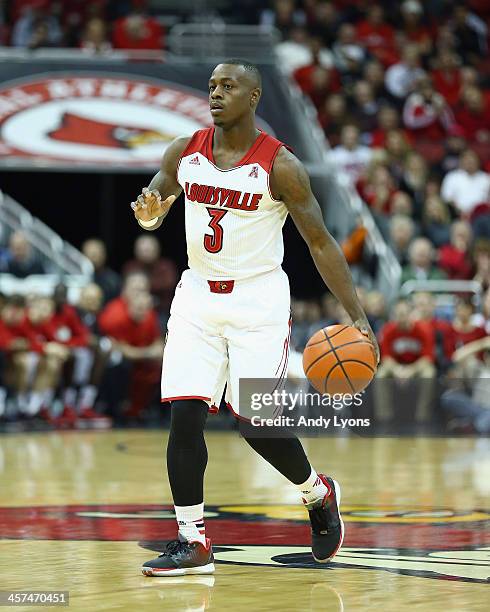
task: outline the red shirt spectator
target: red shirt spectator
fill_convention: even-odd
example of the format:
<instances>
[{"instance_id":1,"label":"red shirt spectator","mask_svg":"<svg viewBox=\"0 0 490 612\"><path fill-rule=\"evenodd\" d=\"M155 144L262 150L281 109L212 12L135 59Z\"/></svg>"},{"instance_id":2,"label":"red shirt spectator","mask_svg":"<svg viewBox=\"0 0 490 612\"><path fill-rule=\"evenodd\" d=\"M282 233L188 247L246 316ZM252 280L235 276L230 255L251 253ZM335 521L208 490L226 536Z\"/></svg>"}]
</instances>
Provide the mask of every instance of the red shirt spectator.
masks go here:
<instances>
[{"instance_id":1,"label":"red shirt spectator","mask_svg":"<svg viewBox=\"0 0 490 612\"><path fill-rule=\"evenodd\" d=\"M404 365L413 363L424 356L431 361L434 361L434 338L423 322L418 321L414 323L409 323L403 328L398 322L390 321L383 326L380 332L380 343L381 355L383 358L390 357L400 364Z\"/></svg>"},{"instance_id":2,"label":"red shirt spectator","mask_svg":"<svg viewBox=\"0 0 490 612\"><path fill-rule=\"evenodd\" d=\"M475 87L469 87L463 93L463 104L456 113L456 121L464 130L467 139L482 142L490 142L490 92L484 93Z\"/></svg>"},{"instance_id":3,"label":"red shirt spectator","mask_svg":"<svg viewBox=\"0 0 490 612\"><path fill-rule=\"evenodd\" d=\"M443 138L454 123L454 118L451 111L442 96L434 91L430 82L424 78L420 80L419 91L415 92L408 97L403 108L403 117L404 125L412 132L414 137L418 140L431 140L436 141Z\"/></svg>"},{"instance_id":4,"label":"red shirt spectator","mask_svg":"<svg viewBox=\"0 0 490 612\"><path fill-rule=\"evenodd\" d=\"M473 272L473 266L469 251L472 234L470 225L464 221L456 221L451 225L450 236L451 243L441 247L439 251L439 258L438 263L439 267L445 271L449 279L460 280L468 280L472 278Z\"/></svg>"},{"instance_id":5,"label":"red shirt spectator","mask_svg":"<svg viewBox=\"0 0 490 612\"><path fill-rule=\"evenodd\" d=\"M134 245L134 252L135 258L125 264L122 271L125 278L130 274L137 272L144 274L148 277L150 284L150 292L156 299L156 306L159 311L168 312L170 307L177 281L177 267L172 259L160 256L160 244L155 236L145 233L137 238Z\"/></svg>"},{"instance_id":6,"label":"red shirt spectator","mask_svg":"<svg viewBox=\"0 0 490 612\"><path fill-rule=\"evenodd\" d=\"M51 318L51 323L55 329L55 336L57 341L69 347L84 347L88 346L89 340L89 330L82 322L75 308L65 303Z\"/></svg>"},{"instance_id":7,"label":"red shirt spectator","mask_svg":"<svg viewBox=\"0 0 490 612\"><path fill-rule=\"evenodd\" d=\"M0 319L0 350L5 351L15 350L15 344L17 340L22 339L26 340L27 344L27 350L35 352L42 352L42 343L38 341L38 339L28 322L24 319L21 323L10 325Z\"/></svg>"},{"instance_id":8,"label":"red shirt spectator","mask_svg":"<svg viewBox=\"0 0 490 612\"><path fill-rule=\"evenodd\" d=\"M472 321L474 313L474 306L469 298L460 298L456 305L455 317L452 325L455 345L455 349L474 341L481 339L487 336L486 330L482 327L475 325ZM483 360L483 354L479 353L478 358Z\"/></svg>"},{"instance_id":9,"label":"red shirt spectator","mask_svg":"<svg viewBox=\"0 0 490 612\"><path fill-rule=\"evenodd\" d=\"M396 49L395 33L393 27L387 24L383 14L383 9L378 5L374 5L369 10L367 18L357 25L357 40L365 45L364 46L386 66L393 64L398 60L398 55Z\"/></svg>"},{"instance_id":10,"label":"red shirt spectator","mask_svg":"<svg viewBox=\"0 0 490 612\"><path fill-rule=\"evenodd\" d=\"M331 93L337 93L340 89L340 80L338 72L334 69L328 69L318 64L311 64L302 67L294 71L293 75L299 86L305 94L309 96L317 109L322 107L327 97Z\"/></svg>"},{"instance_id":11,"label":"red shirt spectator","mask_svg":"<svg viewBox=\"0 0 490 612\"><path fill-rule=\"evenodd\" d=\"M115 339L135 347L145 347L150 345L160 338L161 334L157 314L154 309L149 309L140 320L135 320L130 313L130 308L127 302L121 298L117 298L109 303L100 314L98 319L99 327L102 333Z\"/></svg>"},{"instance_id":12,"label":"red shirt spectator","mask_svg":"<svg viewBox=\"0 0 490 612\"><path fill-rule=\"evenodd\" d=\"M139 14L131 14L126 17L116 20L114 25L112 41L115 49L141 50L158 50L164 48L164 36L162 28L156 20Z\"/></svg>"},{"instance_id":13,"label":"red shirt spectator","mask_svg":"<svg viewBox=\"0 0 490 612\"><path fill-rule=\"evenodd\" d=\"M460 95L462 83L461 73L456 55L447 50L439 52L438 61L438 66L431 74L432 79L435 90L443 96L449 105L453 106L458 102Z\"/></svg>"}]
</instances>

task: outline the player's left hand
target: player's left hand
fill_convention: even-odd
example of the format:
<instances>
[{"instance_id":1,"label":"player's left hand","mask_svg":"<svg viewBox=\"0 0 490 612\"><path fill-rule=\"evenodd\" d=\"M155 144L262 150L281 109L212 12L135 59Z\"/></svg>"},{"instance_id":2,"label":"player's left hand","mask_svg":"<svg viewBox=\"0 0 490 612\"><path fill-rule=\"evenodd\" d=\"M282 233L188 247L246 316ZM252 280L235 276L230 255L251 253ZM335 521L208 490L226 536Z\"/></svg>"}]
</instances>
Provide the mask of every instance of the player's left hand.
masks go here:
<instances>
[{"instance_id":1,"label":"player's left hand","mask_svg":"<svg viewBox=\"0 0 490 612\"><path fill-rule=\"evenodd\" d=\"M359 319L353 322L353 326L357 328L363 335L367 337L372 344L375 352L376 358L376 363L379 364L380 358L380 352L378 343L375 335L367 319Z\"/></svg>"}]
</instances>

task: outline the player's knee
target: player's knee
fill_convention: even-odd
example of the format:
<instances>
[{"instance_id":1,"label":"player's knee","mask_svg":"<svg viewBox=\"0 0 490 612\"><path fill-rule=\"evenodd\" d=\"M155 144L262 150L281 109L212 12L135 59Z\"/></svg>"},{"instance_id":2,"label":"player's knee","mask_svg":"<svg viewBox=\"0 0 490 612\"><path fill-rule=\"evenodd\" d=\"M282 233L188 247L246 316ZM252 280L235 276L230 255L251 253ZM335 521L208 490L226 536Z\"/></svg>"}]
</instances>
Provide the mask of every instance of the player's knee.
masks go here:
<instances>
[{"instance_id":1,"label":"player's knee","mask_svg":"<svg viewBox=\"0 0 490 612\"><path fill-rule=\"evenodd\" d=\"M208 410L208 406L205 401L194 399L188 399L184 400L176 400L171 403L171 435L178 437L185 437L190 438L203 432Z\"/></svg>"}]
</instances>

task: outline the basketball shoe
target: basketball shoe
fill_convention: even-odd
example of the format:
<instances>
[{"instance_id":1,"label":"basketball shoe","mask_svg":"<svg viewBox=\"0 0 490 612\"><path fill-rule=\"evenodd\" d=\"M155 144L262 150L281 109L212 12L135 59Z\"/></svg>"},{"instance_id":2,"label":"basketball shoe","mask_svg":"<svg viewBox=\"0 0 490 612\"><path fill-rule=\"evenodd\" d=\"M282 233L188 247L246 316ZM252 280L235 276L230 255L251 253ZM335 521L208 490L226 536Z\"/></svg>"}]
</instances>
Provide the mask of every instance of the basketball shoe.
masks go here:
<instances>
[{"instance_id":1,"label":"basketball shoe","mask_svg":"<svg viewBox=\"0 0 490 612\"><path fill-rule=\"evenodd\" d=\"M143 564L142 569L142 573L147 576L177 576L195 574L209 574L214 573L215 569L214 564L214 558L210 539L206 538L206 547L199 542L188 542L180 533L177 540L171 541L167 544L165 551L156 558Z\"/></svg>"},{"instance_id":2,"label":"basketball shoe","mask_svg":"<svg viewBox=\"0 0 490 612\"><path fill-rule=\"evenodd\" d=\"M329 489L329 492L321 499L306 505L309 515L311 525L312 543L312 553L315 560L321 563L325 563L331 560L338 552L342 544L344 536L344 526L339 509L341 497L340 485L333 479L322 474L317 474Z\"/></svg>"}]
</instances>

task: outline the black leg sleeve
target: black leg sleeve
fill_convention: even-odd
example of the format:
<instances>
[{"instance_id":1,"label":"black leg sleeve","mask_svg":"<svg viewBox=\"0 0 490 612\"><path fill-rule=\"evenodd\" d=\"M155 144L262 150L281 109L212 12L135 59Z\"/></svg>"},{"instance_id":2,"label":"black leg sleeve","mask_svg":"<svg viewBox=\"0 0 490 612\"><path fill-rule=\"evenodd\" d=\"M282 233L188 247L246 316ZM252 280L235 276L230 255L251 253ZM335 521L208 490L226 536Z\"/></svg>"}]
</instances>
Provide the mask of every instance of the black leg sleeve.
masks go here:
<instances>
[{"instance_id":1,"label":"black leg sleeve","mask_svg":"<svg viewBox=\"0 0 490 612\"><path fill-rule=\"evenodd\" d=\"M208 411L208 407L206 403L200 400L178 400L171 403L171 420L170 431L167 449L167 465L169 480L175 505L182 506L195 505L203 502L203 486L204 474L208 458L207 449L204 437L204 429Z\"/></svg>"},{"instance_id":2,"label":"black leg sleeve","mask_svg":"<svg viewBox=\"0 0 490 612\"><path fill-rule=\"evenodd\" d=\"M311 473L311 467L302 445L298 438L288 431L284 437L278 437L279 428L273 428L274 436L267 437L267 427L260 427L261 434L265 437L257 437L257 429L242 423L240 425L240 430L241 434L250 446L268 462L290 481L295 484L300 484L306 481L309 477Z\"/></svg>"}]
</instances>

